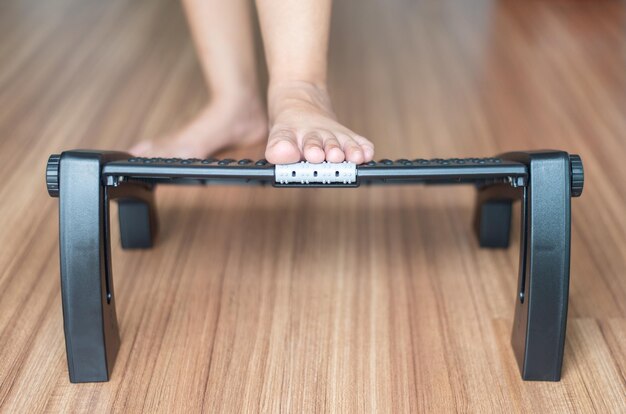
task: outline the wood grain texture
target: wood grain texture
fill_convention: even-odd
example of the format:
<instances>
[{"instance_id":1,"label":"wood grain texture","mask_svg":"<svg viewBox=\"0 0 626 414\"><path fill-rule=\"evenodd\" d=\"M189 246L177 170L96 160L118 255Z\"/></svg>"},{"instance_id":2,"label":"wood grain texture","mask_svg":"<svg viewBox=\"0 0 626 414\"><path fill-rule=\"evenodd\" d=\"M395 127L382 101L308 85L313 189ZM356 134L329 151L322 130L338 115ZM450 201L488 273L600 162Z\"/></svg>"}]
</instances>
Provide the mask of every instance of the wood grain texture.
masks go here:
<instances>
[{"instance_id":1,"label":"wood grain texture","mask_svg":"<svg viewBox=\"0 0 626 414\"><path fill-rule=\"evenodd\" d=\"M126 149L136 141L169 132L189 119L208 99L179 4L170 1L6 0L0 1L0 375L0 410L7 412L451 412L626 412L626 123L626 13L623 1L528 1L336 1L331 40L330 87L340 119L376 143L378 158L484 156L515 149L558 148L583 155L587 184L582 198L573 200L572 264L569 319L563 376L561 383L522 382L509 343L517 269L517 246L501 251L479 250L470 227L474 189L467 187L386 187L351 190L245 188L241 187L161 188L157 193L161 230L158 246L149 251L125 252L114 242L114 274L122 344L110 383L70 385L65 360L58 272L57 204L45 194L43 171L48 154L74 148ZM263 148L248 148L228 155L260 158Z\"/></svg>"}]
</instances>

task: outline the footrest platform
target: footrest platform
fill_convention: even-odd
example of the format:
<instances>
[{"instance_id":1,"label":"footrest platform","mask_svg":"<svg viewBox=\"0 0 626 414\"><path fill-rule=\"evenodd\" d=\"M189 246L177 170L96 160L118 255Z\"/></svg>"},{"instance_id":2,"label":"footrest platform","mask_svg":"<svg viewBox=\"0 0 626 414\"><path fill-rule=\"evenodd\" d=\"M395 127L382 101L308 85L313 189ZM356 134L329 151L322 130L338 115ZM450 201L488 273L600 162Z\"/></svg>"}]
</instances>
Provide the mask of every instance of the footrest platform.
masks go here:
<instances>
[{"instance_id":1,"label":"footrest platform","mask_svg":"<svg viewBox=\"0 0 626 414\"><path fill-rule=\"evenodd\" d=\"M119 340L111 264L109 205L112 199L118 203L122 248L148 248L153 245L157 230L154 190L160 184L253 184L280 187L357 187L363 184L473 184L477 190L474 225L481 247L508 248L513 201L519 200L521 210L520 257L512 336L512 345L524 380L560 380L566 327L569 282L571 197L581 196L584 179L582 162L579 156L560 151L512 152L489 158L415 159L383 160L357 165L348 162L312 164L306 162L284 165L273 165L264 160L137 158L125 153L76 150L50 156L46 169L46 181L49 195L59 198L61 285L67 358L71 382L109 381L119 345Z\"/></svg>"}]
</instances>

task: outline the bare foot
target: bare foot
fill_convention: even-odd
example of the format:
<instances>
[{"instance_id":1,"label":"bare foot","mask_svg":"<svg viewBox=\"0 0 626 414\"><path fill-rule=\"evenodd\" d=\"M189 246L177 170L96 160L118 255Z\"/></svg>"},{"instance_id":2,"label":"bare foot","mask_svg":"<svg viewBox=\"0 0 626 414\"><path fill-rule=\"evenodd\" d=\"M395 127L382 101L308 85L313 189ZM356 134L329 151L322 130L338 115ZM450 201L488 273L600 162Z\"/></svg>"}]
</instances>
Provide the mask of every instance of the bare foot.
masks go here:
<instances>
[{"instance_id":1,"label":"bare foot","mask_svg":"<svg viewBox=\"0 0 626 414\"><path fill-rule=\"evenodd\" d=\"M137 156L156 157L203 158L227 147L242 145L251 145L265 139L267 135L267 119L262 104L257 96L251 98L233 99L216 99L199 113L196 117L181 130L170 136L154 141L142 141L130 149L130 153Z\"/></svg>"},{"instance_id":2,"label":"bare foot","mask_svg":"<svg viewBox=\"0 0 626 414\"><path fill-rule=\"evenodd\" d=\"M295 81L271 84L268 94L270 121L272 125L265 154L268 161L275 164L293 163L304 159L313 163L319 163L325 160L332 162L350 161L358 164L372 160L374 153L374 146L369 140L353 132L339 123L333 111L328 93L325 87L306 82Z\"/></svg>"}]
</instances>

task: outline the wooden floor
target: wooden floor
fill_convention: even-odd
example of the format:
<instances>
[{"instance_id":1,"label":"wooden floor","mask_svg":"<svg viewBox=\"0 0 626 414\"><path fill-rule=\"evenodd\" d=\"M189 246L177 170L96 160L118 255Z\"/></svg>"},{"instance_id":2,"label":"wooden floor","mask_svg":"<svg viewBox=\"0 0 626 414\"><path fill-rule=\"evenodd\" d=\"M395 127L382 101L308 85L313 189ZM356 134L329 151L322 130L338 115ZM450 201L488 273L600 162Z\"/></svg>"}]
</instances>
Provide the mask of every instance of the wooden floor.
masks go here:
<instances>
[{"instance_id":1,"label":"wooden floor","mask_svg":"<svg viewBox=\"0 0 626 414\"><path fill-rule=\"evenodd\" d=\"M340 119L376 143L378 158L486 156L513 149L558 148L583 155L587 179L583 198L573 200L572 263L569 320L562 382L556 383L522 383L509 341L517 272L517 243L508 250L479 250L470 226L474 193L471 187L384 187L347 190L250 188L246 187L162 188L157 193L161 230L158 245L150 251L126 252L114 244L114 273L122 344L110 383L72 385L68 382L60 304L56 201L46 195L43 171L48 154L74 148L124 149L138 140L161 135L183 124L208 99L179 3L165 0L0 0L0 347L0 408L7 412L298 412L626 412L626 5L620 1L422 1L342 0L335 3L331 52L331 90ZM261 157L262 147L230 153L235 156Z\"/></svg>"}]
</instances>

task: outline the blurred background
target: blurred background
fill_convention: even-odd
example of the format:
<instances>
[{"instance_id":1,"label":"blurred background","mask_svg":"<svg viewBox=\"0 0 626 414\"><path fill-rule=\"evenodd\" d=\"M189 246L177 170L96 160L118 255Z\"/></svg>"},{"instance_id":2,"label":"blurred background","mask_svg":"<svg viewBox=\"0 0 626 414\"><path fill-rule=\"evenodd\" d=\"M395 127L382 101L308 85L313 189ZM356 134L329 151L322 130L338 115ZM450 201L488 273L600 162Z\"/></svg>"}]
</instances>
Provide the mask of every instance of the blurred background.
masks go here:
<instances>
[{"instance_id":1,"label":"blurred background","mask_svg":"<svg viewBox=\"0 0 626 414\"><path fill-rule=\"evenodd\" d=\"M573 202L571 302L563 382L556 384L522 383L508 342L517 274L517 243L505 251L479 251L471 227L473 188L364 188L357 191L232 188L159 188L160 242L152 252L124 252L114 242L114 270L122 344L111 383L70 386L64 354L58 275L57 205L45 192L44 165L49 154L77 148L125 150L138 141L162 136L183 126L209 99L180 3L169 0L0 0L0 405L10 411L172 411L310 411L391 412L456 410L489 412L530 411L623 411L626 406L626 219L626 8L624 1L517 0L335 0L330 45L330 92L340 121L376 143L376 159L489 156L505 151L552 148L580 154L585 164L585 193ZM221 156L262 158L264 146L233 150ZM264 63L258 69L266 80Z\"/></svg>"}]
</instances>

